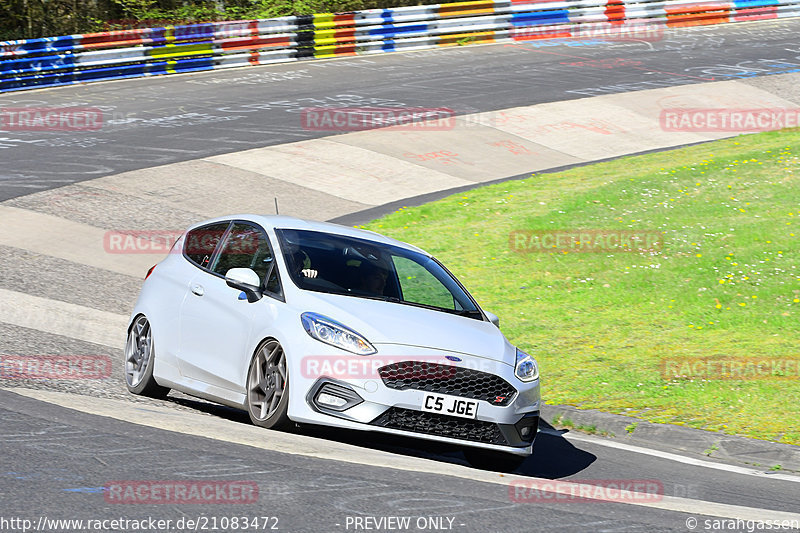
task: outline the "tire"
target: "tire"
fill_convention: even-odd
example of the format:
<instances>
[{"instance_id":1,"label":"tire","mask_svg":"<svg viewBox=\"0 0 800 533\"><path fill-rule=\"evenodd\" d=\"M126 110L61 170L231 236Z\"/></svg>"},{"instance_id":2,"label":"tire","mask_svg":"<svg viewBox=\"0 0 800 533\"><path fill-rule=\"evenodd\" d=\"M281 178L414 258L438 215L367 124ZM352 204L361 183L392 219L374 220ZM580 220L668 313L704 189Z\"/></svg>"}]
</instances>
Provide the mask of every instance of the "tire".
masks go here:
<instances>
[{"instance_id":1,"label":"tire","mask_svg":"<svg viewBox=\"0 0 800 533\"><path fill-rule=\"evenodd\" d=\"M514 454L474 448L465 448L463 451L465 457L472 467L479 469L509 473L520 467L528 457Z\"/></svg>"},{"instance_id":2,"label":"tire","mask_svg":"<svg viewBox=\"0 0 800 533\"><path fill-rule=\"evenodd\" d=\"M285 352L279 342L273 339L268 339L259 346L249 368L247 382L246 400L248 413L253 424L262 427L272 429L288 429L292 424L288 417L289 391L289 375Z\"/></svg>"},{"instance_id":3,"label":"tire","mask_svg":"<svg viewBox=\"0 0 800 533\"><path fill-rule=\"evenodd\" d=\"M153 376L153 371L155 360L155 351L150 324L145 315L138 315L134 321L129 331L125 351L125 377L128 390L133 394L157 398L164 398L170 390L157 384Z\"/></svg>"}]
</instances>

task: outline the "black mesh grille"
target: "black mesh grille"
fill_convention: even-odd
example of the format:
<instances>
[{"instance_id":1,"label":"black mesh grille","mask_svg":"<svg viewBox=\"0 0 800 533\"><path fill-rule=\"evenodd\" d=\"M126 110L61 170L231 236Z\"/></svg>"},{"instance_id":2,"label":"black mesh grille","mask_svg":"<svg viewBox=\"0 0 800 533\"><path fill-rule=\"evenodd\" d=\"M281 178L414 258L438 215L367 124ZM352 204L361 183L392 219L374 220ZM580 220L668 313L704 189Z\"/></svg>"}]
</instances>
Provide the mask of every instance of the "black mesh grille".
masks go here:
<instances>
[{"instance_id":1,"label":"black mesh grille","mask_svg":"<svg viewBox=\"0 0 800 533\"><path fill-rule=\"evenodd\" d=\"M497 424L484 421L453 417L439 414L392 407L377 418L371 424L383 427L470 441L492 444L507 445L508 443Z\"/></svg>"},{"instance_id":2,"label":"black mesh grille","mask_svg":"<svg viewBox=\"0 0 800 533\"><path fill-rule=\"evenodd\" d=\"M381 367L379 373L385 385L390 388L400 390L412 389L457 396L471 399L484 400L494 405L501 406L508 405L513 399L516 394L514 387L502 378L493 374L472 369L427 362L411 361L405 361Z\"/></svg>"}]
</instances>

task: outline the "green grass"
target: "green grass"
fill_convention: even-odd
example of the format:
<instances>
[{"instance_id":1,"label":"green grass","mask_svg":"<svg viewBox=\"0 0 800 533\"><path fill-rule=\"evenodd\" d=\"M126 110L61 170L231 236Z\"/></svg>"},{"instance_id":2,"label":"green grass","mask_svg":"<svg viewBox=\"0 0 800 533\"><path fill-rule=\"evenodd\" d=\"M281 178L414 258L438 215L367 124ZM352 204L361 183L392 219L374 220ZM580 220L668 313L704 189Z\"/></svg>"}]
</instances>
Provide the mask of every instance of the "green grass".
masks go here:
<instances>
[{"instance_id":1,"label":"green grass","mask_svg":"<svg viewBox=\"0 0 800 533\"><path fill-rule=\"evenodd\" d=\"M800 445L800 381L796 372L757 379L704 379L696 374L685 377L664 376L664 362L682 362L705 358L739 361L749 359L800 362L800 240L800 130L756 134L665 152L632 157L489 186L414 208L403 208L365 227L422 247L444 262L466 285L483 307L499 315L505 336L540 361L543 399L552 404L566 404L620 413L655 422L664 422ZM521 253L510 248L509 235L515 230L656 230L663 233L663 249L652 253Z\"/></svg>"},{"instance_id":2,"label":"green grass","mask_svg":"<svg viewBox=\"0 0 800 533\"><path fill-rule=\"evenodd\" d=\"M614 433L607 430L599 430L595 424L587 425L575 424L571 419L563 417L562 415L558 415L551 421L554 426L560 428L567 428L581 432L594 435L598 434L607 437L615 437Z\"/></svg>"}]
</instances>

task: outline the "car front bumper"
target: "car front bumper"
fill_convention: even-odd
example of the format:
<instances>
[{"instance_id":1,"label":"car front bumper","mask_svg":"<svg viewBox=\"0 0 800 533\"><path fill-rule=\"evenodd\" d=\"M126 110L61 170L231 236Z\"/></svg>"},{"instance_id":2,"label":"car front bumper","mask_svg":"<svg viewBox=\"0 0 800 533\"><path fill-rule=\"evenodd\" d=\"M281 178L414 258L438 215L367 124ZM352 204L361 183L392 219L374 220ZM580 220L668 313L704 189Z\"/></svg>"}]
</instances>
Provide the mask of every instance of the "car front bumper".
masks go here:
<instances>
[{"instance_id":1,"label":"car front bumper","mask_svg":"<svg viewBox=\"0 0 800 533\"><path fill-rule=\"evenodd\" d=\"M289 415L295 421L353 429L381 432L525 455L531 454L538 426L539 410L539 381L524 383L515 377L512 365L485 358L465 354L400 345L377 345L378 353L371 356L344 355L337 350L321 355L302 359L294 368L292 402ZM427 394L440 394L478 401L476 417L471 419L424 411L422 405ZM397 365L412 370L400 384L384 369ZM320 394L339 397L341 405L334 406L320 402ZM450 361L447 355L459 361ZM498 389L504 382L507 387Z\"/></svg>"}]
</instances>

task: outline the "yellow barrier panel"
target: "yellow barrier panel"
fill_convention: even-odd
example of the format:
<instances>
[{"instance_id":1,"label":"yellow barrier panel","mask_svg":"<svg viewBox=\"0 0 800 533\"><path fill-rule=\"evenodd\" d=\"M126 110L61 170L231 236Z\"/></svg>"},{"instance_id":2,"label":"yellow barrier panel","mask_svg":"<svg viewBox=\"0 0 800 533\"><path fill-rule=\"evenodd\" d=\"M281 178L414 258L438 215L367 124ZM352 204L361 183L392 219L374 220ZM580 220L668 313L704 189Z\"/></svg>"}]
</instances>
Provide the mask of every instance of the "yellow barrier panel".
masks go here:
<instances>
[{"instance_id":1,"label":"yellow barrier panel","mask_svg":"<svg viewBox=\"0 0 800 533\"><path fill-rule=\"evenodd\" d=\"M478 1L476 2L462 2L447 4L443 4L439 6L438 13L440 17L454 17L487 14L494 14L494 2L490 1Z\"/></svg>"},{"instance_id":2,"label":"yellow barrier panel","mask_svg":"<svg viewBox=\"0 0 800 533\"><path fill-rule=\"evenodd\" d=\"M331 28L335 26L334 17L334 13L324 13L320 14L315 14L314 16L313 23L315 30L326 28Z\"/></svg>"},{"instance_id":3,"label":"yellow barrier panel","mask_svg":"<svg viewBox=\"0 0 800 533\"><path fill-rule=\"evenodd\" d=\"M199 43L190 45L176 45L172 44L161 47L157 47L147 51L148 55L154 58L163 59L199 55L212 55L214 52L212 43Z\"/></svg>"},{"instance_id":4,"label":"yellow barrier panel","mask_svg":"<svg viewBox=\"0 0 800 533\"><path fill-rule=\"evenodd\" d=\"M495 41L495 31L486 31L484 32L476 32L464 33L440 36L437 45L441 47L448 46L454 46L474 44L480 44L491 43Z\"/></svg>"}]
</instances>

